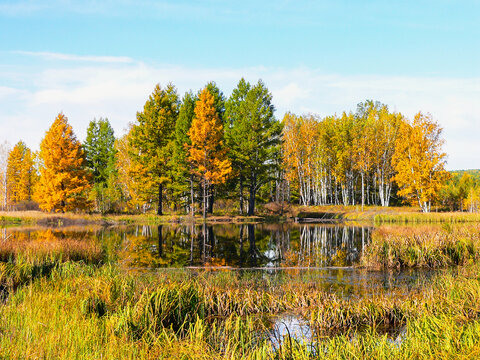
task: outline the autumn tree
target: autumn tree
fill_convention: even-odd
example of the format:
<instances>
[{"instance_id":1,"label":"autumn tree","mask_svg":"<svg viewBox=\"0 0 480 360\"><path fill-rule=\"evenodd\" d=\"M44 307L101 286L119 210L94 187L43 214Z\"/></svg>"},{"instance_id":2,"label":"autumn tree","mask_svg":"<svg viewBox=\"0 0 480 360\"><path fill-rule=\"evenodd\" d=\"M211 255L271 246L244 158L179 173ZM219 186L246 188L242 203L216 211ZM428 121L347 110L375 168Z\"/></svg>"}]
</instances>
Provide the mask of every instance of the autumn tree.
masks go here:
<instances>
[{"instance_id":1,"label":"autumn tree","mask_svg":"<svg viewBox=\"0 0 480 360\"><path fill-rule=\"evenodd\" d=\"M143 111L137 113L137 122L133 125L130 139L131 143L131 148L139 150L131 153L133 160L142 166L146 171L144 192L149 198L157 200L157 215L163 214L163 204L164 188L166 184L171 184L173 176L172 169L169 165L172 160L175 135L175 125L178 115L179 101L177 91L173 84L169 84L163 89L158 83L153 92L145 104Z\"/></svg>"},{"instance_id":2,"label":"autumn tree","mask_svg":"<svg viewBox=\"0 0 480 360\"><path fill-rule=\"evenodd\" d=\"M398 138L395 145L395 152L393 156L393 164L397 173L394 178L400 188L398 195L403 196L406 200L412 204L418 204L424 213L431 211L431 204L437 197L438 192L449 175L445 170L445 162L446 155L442 150L442 146L444 142L441 136L442 132L442 128L432 118L430 114L424 115L420 112L415 115L413 122L403 122L400 127Z\"/></svg>"},{"instance_id":3,"label":"autumn tree","mask_svg":"<svg viewBox=\"0 0 480 360\"><path fill-rule=\"evenodd\" d=\"M239 173L240 200L242 209L244 184L248 189L249 194L248 205L248 215L254 215L255 209L255 200L257 192L262 185L273 179L274 169L276 165L275 159L278 155L280 147L281 124L274 117L274 107L272 103L272 95L261 80L252 86L242 78L228 101L226 107L226 138L231 158Z\"/></svg>"},{"instance_id":4,"label":"autumn tree","mask_svg":"<svg viewBox=\"0 0 480 360\"><path fill-rule=\"evenodd\" d=\"M114 131L107 119L100 118L98 121L95 119L91 121L87 129L87 136L84 145L87 166L93 174L93 179L94 185L91 192L91 197L94 201L96 210L103 213L112 209L113 203L116 199L118 194L118 189L116 185L115 151L114 144L115 140Z\"/></svg>"},{"instance_id":5,"label":"autumn tree","mask_svg":"<svg viewBox=\"0 0 480 360\"><path fill-rule=\"evenodd\" d=\"M145 211L149 205L149 202L142 198L142 188L150 186L149 184L145 184L145 180L148 180L148 174L147 169L142 166L138 161L134 161L134 156L140 152L132 146L131 136L132 132L132 124L130 124L126 134L119 138L115 142L115 164L117 175L117 185L120 187L121 201L125 204L124 211Z\"/></svg>"},{"instance_id":6,"label":"autumn tree","mask_svg":"<svg viewBox=\"0 0 480 360\"><path fill-rule=\"evenodd\" d=\"M26 145L23 141L19 141L9 153L7 167L7 180L8 198L10 203L15 205L23 202L32 200L33 190L34 185L37 178L37 173L35 168L34 155L30 149Z\"/></svg>"},{"instance_id":7,"label":"autumn tree","mask_svg":"<svg viewBox=\"0 0 480 360\"><path fill-rule=\"evenodd\" d=\"M0 143L0 205L3 210L7 210L8 200L8 179L7 172L8 158L11 148L11 144L7 141L2 142L4 143Z\"/></svg>"},{"instance_id":8,"label":"autumn tree","mask_svg":"<svg viewBox=\"0 0 480 360\"><path fill-rule=\"evenodd\" d=\"M225 105L226 99L223 93L214 81L210 81L204 88L206 88L214 98L214 106L220 120L225 130ZM215 184L211 183L208 192L209 192L207 208L207 212L211 214L213 211L213 206L215 198L216 191ZM199 95L202 90L200 90L197 95L197 99Z\"/></svg>"},{"instance_id":9,"label":"autumn tree","mask_svg":"<svg viewBox=\"0 0 480 360\"><path fill-rule=\"evenodd\" d=\"M230 161L226 155L226 148L224 147L223 126L215 106L215 98L206 87L199 95L195 108L195 116L188 134L192 143L189 148L189 160L192 164L192 171L201 179L201 183L203 190L203 217L206 218L208 197L210 196L209 191L211 185L224 183L232 170Z\"/></svg>"},{"instance_id":10,"label":"autumn tree","mask_svg":"<svg viewBox=\"0 0 480 360\"><path fill-rule=\"evenodd\" d=\"M90 188L90 175L86 168L86 164L84 152L71 127L66 116L60 113L55 120L50 128L46 133L40 145L40 158L41 162L40 173L40 178L34 194L34 198L39 204L42 209L48 211L63 212L85 208L88 203L86 199L86 193Z\"/></svg>"}]
</instances>

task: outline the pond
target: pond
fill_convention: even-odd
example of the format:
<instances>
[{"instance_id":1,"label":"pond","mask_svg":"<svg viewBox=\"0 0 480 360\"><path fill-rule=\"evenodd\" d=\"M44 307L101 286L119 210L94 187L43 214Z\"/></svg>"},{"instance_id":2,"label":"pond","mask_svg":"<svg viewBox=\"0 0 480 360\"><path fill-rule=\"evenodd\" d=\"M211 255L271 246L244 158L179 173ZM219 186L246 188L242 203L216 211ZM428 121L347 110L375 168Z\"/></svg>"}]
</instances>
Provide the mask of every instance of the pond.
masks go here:
<instances>
[{"instance_id":1,"label":"pond","mask_svg":"<svg viewBox=\"0 0 480 360\"><path fill-rule=\"evenodd\" d=\"M191 273L228 271L252 286L268 286L298 282L333 293L344 298L359 298L383 292L396 296L405 294L419 285L419 278L428 280L434 273L420 270L404 270L400 272L384 271L369 271L356 267L365 248L370 241L373 227L338 223L330 224L267 223L243 224L219 224L209 225L185 225L177 224L153 226L116 226L104 227L98 226L44 227L8 227L0 229L0 261L10 261L21 256L30 260L45 257L49 259L80 261L90 264L117 263L126 272L187 271ZM306 320L298 314L283 313L268 319L267 324L271 330L267 335L275 348L280 346L284 338L313 340L314 335ZM7 299L8 293L0 288L0 304ZM394 329L393 341L397 341L398 329Z\"/></svg>"},{"instance_id":2,"label":"pond","mask_svg":"<svg viewBox=\"0 0 480 360\"><path fill-rule=\"evenodd\" d=\"M7 261L19 254L24 257L58 257L62 260L82 261L90 263L118 262L126 271L153 271L163 269L171 270L188 268L192 271L215 270L226 270L235 271L239 277L246 276L268 277L281 282L295 280L314 283L318 286L345 296L362 295L374 292L377 288L389 289L413 285L419 275L430 276L424 271L406 270L401 272L381 271L368 271L356 268L364 247L369 243L373 227L339 224L301 224L291 223L275 224L262 223L258 224L170 225L148 226L123 226L107 227L93 226L71 227L13 227L0 229L0 261Z\"/></svg>"},{"instance_id":3,"label":"pond","mask_svg":"<svg viewBox=\"0 0 480 360\"><path fill-rule=\"evenodd\" d=\"M371 227L365 226L350 226L339 224L236 224L193 225L176 225L99 227L67 227L49 228L29 227L3 228L0 237L4 242L47 241L53 242L70 240L72 246L79 246L79 241L83 241L84 245L97 243L105 250L115 250L119 261L128 268L204 267L259 268L265 269L284 268L306 268L310 269L330 267L345 267L355 265L358 261L363 248L369 242ZM0 253L0 257L5 258L5 253Z\"/></svg>"}]
</instances>

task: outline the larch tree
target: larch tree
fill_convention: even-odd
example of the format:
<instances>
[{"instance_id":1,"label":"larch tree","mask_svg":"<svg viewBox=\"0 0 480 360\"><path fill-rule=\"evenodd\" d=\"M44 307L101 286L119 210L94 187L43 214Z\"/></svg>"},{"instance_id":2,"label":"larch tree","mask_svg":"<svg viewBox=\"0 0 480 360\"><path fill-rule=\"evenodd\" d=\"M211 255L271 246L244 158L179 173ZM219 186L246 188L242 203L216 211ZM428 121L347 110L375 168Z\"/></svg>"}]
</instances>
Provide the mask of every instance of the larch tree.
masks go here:
<instances>
[{"instance_id":1,"label":"larch tree","mask_svg":"<svg viewBox=\"0 0 480 360\"><path fill-rule=\"evenodd\" d=\"M201 183L203 190L203 217L206 218L207 210L207 205L210 189L212 185L224 183L232 170L230 161L227 157L224 141L223 126L215 106L215 101L214 97L206 87L199 95L195 108L195 116L193 119L191 127L188 133L191 143L189 147L189 154L188 158L192 165L192 171L201 179Z\"/></svg>"},{"instance_id":2,"label":"larch tree","mask_svg":"<svg viewBox=\"0 0 480 360\"><path fill-rule=\"evenodd\" d=\"M442 146L444 142L441 136L442 132L442 128L432 118L430 114L424 115L420 112L416 114L412 123L407 122L403 122L400 127L399 135L395 145L395 152L392 159L396 172L394 179L400 188L398 195L403 197L412 204L418 204L423 212L430 212L432 201L436 200L438 192L447 178L448 174L445 169L445 162L446 155L442 150Z\"/></svg>"},{"instance_id":3,"label":"larch tree","mask_svg":"<svg viewBox=\"0 0 480 360\"><path fill-rule=\"evenodd\" d=\"M137 121L132 127L130 139L131 143L131 147L137 150L131 154L134 161L138 162L147 171L145 183L153 186L145 186L144 190L149 198L157 200L157 215L163 215L163 205L164 187L168 184L172 184L173 173L170 164L173 154L175 135L175 126L178 116L179 100L176 88L173 84L169 84L163 89L158 83L153 92L145 104L143 111L137 113Z\"/></svg>"},{"instance_id":4,"label":"larch tree","mask_svg":"<svg viewBox=\"0 0 480 360\"><path fill-rule=\"evenodd\" d=\"M226 121L227 127L226 131L227 145L231 150L232 158L238 167L240 172L239 180L244 180L249 193L248 206L248 215L254 215L256 194L262 185L273 179L275 160L278 155L280 148L281 125L274 116L275 109L272 103L272 95L260 79L253 87L242 78L227 104ZM243 192L243 183L240 191Z\"/></svg>"},{"instance_id":5,"label":"larch tree","mask_svg":"<svg viewBox=\"0 0 480 360\"><path fill-rule=\"evenodd\" d=\"M214 81L210 81L205 87L210 93L214 98L214 105L215 109L225 130L225 104L226 100L224 95L217 85ZM209 190L208 202L207 207L207 212L211 214L213 211L213 206L215 198L216 190L215 185L211 183ZM201 89L197 95L198 99L199 94L202 90Z\"/></svg>"},{"instance_id":6,"label":"larch tree","mask_svg":"<svg viewBox=\"0 0 480 360\"><path fill-rule=\"evenodd\" d=\"M50 128L46 133L40 145L40 159L41 163L40 172L40 178L34 194L34 198L39 204L41 209L48 211L63 212L82 209L88 206L88 202L86 198L86 193L90 188L90 174L86 168L85 154L80 143L77 139L70 124L66 116L60 113L55 120Z\"/></svg>"},{"instance_id":7,"label":"larch tree","mask_svg":"<svg viewBox=\"0 0 480 360\"><path fill-rule=\"evenodd\" d=\"M23 141L19 141L9 153L7 167L7 179L8 197L10 204L15 205L25 201L29 201L32 200L33 188L38 177L35 166L35 158L32 152Z\"/></svg>"}]
</instances>

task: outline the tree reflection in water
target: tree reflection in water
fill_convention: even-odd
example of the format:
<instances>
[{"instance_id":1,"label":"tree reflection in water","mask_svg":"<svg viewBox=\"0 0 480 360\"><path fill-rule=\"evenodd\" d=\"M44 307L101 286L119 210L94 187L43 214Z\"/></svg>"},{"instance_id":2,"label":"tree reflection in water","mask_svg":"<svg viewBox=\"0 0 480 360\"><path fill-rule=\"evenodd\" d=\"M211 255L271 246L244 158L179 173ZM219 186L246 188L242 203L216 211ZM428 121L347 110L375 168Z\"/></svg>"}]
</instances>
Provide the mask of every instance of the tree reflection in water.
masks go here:
<instances>
[{"instance_id":1,"label":"tree reflection in water","mask_svg":"<svg viewBox=\"0 0 480 360\"><path fill-rule=\"evenodd\" d=\"M304 225L292 224L225 224L211 225L204 224L200 225L160 225L156 228L147 226L130 228L125 230L127 241L121 254L122 260L130 267L169 267L202 266L210 267L227 266L244 268L269 267L300 267L315 268L333 266L349 266L358 261L361 251L370 238L370 228L358 226L308 224Z\"/></svg>"}]
</instances>

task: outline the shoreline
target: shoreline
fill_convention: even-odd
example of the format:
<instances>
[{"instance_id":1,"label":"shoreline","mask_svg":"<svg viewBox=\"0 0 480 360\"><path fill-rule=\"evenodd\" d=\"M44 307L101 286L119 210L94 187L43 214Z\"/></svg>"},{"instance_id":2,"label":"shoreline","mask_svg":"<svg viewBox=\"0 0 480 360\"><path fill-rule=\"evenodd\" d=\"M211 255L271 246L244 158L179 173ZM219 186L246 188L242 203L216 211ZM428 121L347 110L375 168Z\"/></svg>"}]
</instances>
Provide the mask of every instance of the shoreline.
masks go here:
<instances>
[{"instance_id":1,"label":"shoreline","mask_svg":"<svg viewBox=\"0 0 480 360\"><path fill-rule=\"evenodd\" d=\"M39 211L6 211L0 212L0 226L19 225L33 225L58 227L76 225L99 225L103 226L134 225L203 224L219 224L223 223L234 224L283 223L313 224L318 223L349 223L368 222L376 225L385 224L469 223L480 222L480 213L454 212L440 212L422 213L418 209L410 207L385 208L379 207L365 207L363 211L357 206L330 206L308 207L298 206L285 215L261 214L254 216L245 216L234 214L216 214L208 216L205 222L201 216L196 216L172 214L161 215L151 214L111 214L107 215L82 213L47 213Z\"/></svg>"}]
</instances>

